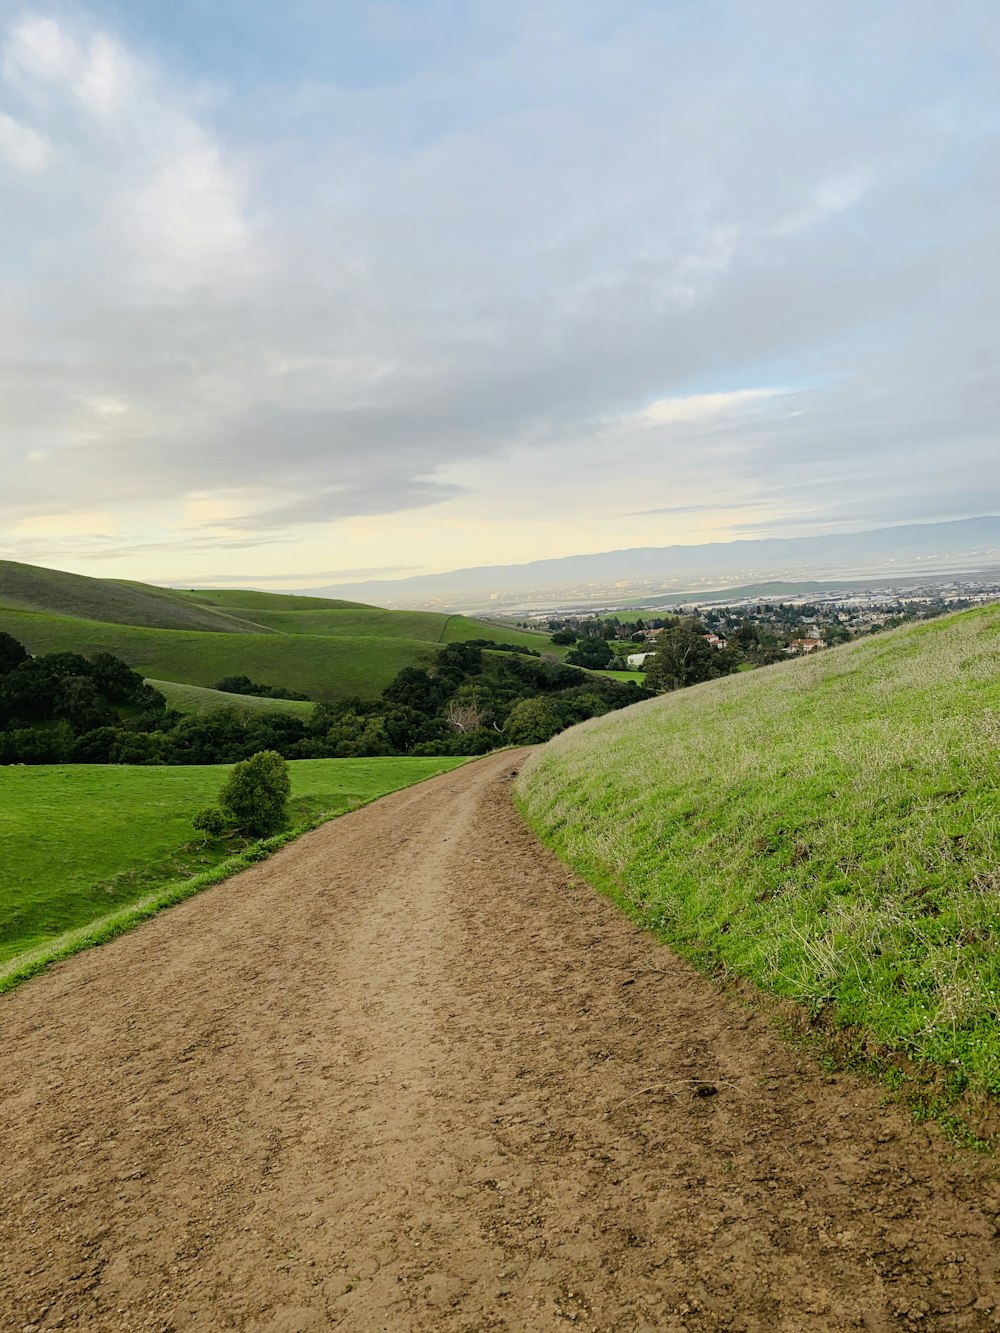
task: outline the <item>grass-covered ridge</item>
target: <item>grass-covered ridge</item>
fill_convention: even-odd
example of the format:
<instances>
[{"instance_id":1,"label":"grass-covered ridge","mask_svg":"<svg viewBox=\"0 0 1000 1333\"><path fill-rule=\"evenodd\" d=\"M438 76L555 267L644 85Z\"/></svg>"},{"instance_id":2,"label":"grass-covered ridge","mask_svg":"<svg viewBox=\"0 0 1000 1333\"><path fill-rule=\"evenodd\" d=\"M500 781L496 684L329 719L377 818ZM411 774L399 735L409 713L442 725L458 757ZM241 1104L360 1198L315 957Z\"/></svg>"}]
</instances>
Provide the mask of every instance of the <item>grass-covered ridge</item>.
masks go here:
<instances>
[{"instance_id":1,"label":"grass-covered ridge","mask_svg":"<svg viewBox=\"0 0 1000 1333\"><path fill-rule=\"evenodd\" d=\"M101 579L9 561L0 561L0 609L10 609L129 625L175 629L203 630L226 633L255 633L255 627L244 623L238 614L227 614L208 604L204 606L182 600L171 590L135 582Z\"/></svg>"},{"instance_id":2,"label":"grass-covered ridge","mask_svg":"<svg viewBox=\"0 0 1000 1333\"><path fill-rule=\"evenodd\" d=\"M147 678L205 687L226 676L241 675L301 692L317 700L354 696L374 699L402 667L429 664L437 645L401 637L329 636L273 633L235 634L139 627L0 608L0 628L14 636L35 655L72 651L90 657L100 652L110 652Z\"/></svg>"},{"instance_id":3,"label":"grass-covered ridge","mask_svg":"<svg viewBox=\"0 0 1000 1333\"><path fill-rule=\"evenodd\" d=\"M310 702L231 693L206 687L180 684L147 678L147 683L166 697L168 707L184 714L199 714L216 712L222 709L233 709L245 716L276 713L308 719L316 706Z\"/></svg>"},{"instance_id":4,"label":"grass-covered ridge","mask_svg":"<svg viewBox=\"0 0 1000 1333\"><path fill-rule=\"evenodd\" d=\"M518 785L518 799L530 823L564 858L690 957L703 964L720 963L764 988L860 1030L874 1046L945 1066L953 1083L1000 1094L1000 607L990 607L857 642L824 654L697 686L582 725L552 740L527 763Z\"/></svg>"},{"instance_id":5,"label":"grass-covered ridge","mask_svg":"<svg viewBox=\"0 0 1000 1333\"><path fill-rule=\"evenodd\" d=\"M11 562L0 562L0 630L9 633L35 655L69 651L89 657L105 651L150 679L206 688L225 676L244 675L327 701L356 697L374 700L402 668L429 665L442 644L481 639L563 656L566 649L554 647L547 634L510 628L447 613L396 611L326 598L237 590L179 590L114 580L105 580Z\"/></svg>"},{"instance_id":6,"label":"grass-covered ridge","mask_svg":"<svg viewBox=\"0 0 1000 1333\"><path fill-rule=\"evenodd\" d=\"M114 765L0 767L0 979L20 957L73 929L84 927L168 885L207 872L233 854L233 848L221 839L206 845L190 823L198 809L215 802L229 766L137 767ZM458 766L460 758L303 759L289 764L293 787L288 811L292 825L303 826L353 809L376 797Z\"/></svg>"}]
</instances>

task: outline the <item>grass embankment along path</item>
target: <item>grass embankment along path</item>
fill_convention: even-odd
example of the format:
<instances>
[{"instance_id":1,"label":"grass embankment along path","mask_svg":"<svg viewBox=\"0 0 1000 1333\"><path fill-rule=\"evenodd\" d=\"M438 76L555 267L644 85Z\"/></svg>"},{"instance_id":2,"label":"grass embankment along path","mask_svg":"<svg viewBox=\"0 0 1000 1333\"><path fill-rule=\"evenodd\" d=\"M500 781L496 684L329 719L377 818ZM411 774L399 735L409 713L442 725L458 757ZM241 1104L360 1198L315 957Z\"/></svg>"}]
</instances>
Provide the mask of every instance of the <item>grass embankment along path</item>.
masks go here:
<instances>
[{"instance_id":1,"label":"grass embankment along path","mask_svg":"<svg viewBox=\"0 0 1000 1333\"><path fill-rule=\"evenodd\" d=\"M29 952L42 948L65 933L88 925L165 887L211 870L239 850L236 844L222 838L206 846L192 828L191 817L203 806L215 803L229 766L134 767L107 765L66 766L0 767L0 982ZM292 795L289 807L291 825L300 826L333 816L464 762L451 758L307 759L290 763Z\"/></svg>"},{"instance_id":2,"label":"grass embankment along path","mask_svg":"<svg viewBox=\"0 0 1000 1333\"><path fill-rule=\"evenodd\" d=\"M943 1066L955 1093L967 1084L1000 1096L1000 607L991 607L868 639L823 654L688 689L577 727L547 745L525 768L518 799L534 828L568 862L611 893L690 958L706 965L718 964L857 1030L876 1051L896 1051Z\"/></svg>"},{"instance_id":3,"label":"grass embankment along path","mask_svg":"<svg viewBox=\"0 0 1000 1333\"><path fill-rule=\"evenodd\" d=\"M1000 1195L995 1164L954 1150L854 1076L829 1077L627 919L541 848L512 808L511 781L522 756L506 752L392 795L308 834L263 863L0 998L5 1041L0 1073L0 1121L4 1126L4 1194L0 1217L0 1323L13 1329L229 1329L247 1333L545 1331L661 1330L676 1333L837 1333L851 1329L995 1333Z\"/></svg>"}]
</instances>

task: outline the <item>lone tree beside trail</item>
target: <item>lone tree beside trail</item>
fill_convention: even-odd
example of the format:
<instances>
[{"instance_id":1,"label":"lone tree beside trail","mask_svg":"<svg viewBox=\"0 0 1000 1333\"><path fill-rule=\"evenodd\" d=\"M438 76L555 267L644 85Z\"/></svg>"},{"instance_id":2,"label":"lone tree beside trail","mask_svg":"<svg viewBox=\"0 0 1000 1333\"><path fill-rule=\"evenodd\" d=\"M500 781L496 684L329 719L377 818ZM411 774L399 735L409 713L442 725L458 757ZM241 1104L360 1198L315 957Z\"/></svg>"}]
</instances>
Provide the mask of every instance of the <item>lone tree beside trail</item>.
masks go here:
<instances>
[{"instance_id":1,"label":"lone tree beside trail","mask_svg":"<svg viewBox=\"0 0 1000 1333\"><path fill-rule=\"evenodd\" d=\"M273 750L259 751L248 759L235 764L220 793L219 800L222 809L239 829L261 836L266 836L282 828L287 822L286 804L290 794L291 786L288 764L282 756Z\"/></svg>"}]
</instances>

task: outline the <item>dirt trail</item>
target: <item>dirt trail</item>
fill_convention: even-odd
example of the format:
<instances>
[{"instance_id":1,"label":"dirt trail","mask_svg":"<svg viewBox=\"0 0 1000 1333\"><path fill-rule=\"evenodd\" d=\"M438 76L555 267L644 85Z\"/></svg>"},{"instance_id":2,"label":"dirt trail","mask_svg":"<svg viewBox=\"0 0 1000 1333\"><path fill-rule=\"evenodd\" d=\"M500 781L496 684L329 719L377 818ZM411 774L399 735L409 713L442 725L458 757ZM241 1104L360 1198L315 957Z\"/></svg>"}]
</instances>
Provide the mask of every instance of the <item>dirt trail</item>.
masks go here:
<instances>
[{"instance_id":1,"label":"dirt trail","mask_svg":"<svg viewBox=\"0 0 1000 1333\"><path fill-rule=\"evenodd\" d=\"M510 781L519 757L505 753L395 795L322 828L260 865L102 948L68 961L0 1001L0 1124L3 1176L0 1204L0 1329L240 1330L281 1333L321 1330L745 1330L982 1330L1000 1328L1000 1191L995 1164L949 1150L935 1130L916 1127L857 1079L827 1076L778 1041L765 1025L641 934L538 847L510 805Z\"/></svg>"}]
</instances>

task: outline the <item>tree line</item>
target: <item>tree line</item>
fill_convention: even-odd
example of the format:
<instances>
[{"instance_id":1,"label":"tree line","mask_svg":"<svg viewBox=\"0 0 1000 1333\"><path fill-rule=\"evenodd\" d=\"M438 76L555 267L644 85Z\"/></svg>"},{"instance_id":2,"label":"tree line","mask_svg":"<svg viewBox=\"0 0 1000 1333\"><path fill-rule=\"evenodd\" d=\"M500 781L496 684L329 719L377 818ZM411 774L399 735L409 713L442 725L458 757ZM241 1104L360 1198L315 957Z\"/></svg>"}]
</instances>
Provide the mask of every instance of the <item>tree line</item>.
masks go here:
<instances>
[{"instance_id":1,"label":"tree line","mask_svg":"<svg viewBox=\"0 0 1000 1333\"><path fill-rule=\"evenodd\" d=\"M575 723L650 697L641 687L587 674L531 653L486 651L481 643L447 645L427 668L404 667L376 700L349 699L317 704L307 719L272 712L249 716L228 707L199 715L182 715L123 661L103 652L91 658L69 652L31 657L17 639L0 632L0 763L210 764L235 762L267 749L289 758L483 754L502 745L539 743Z\"/></svg>"}]
</instances>

